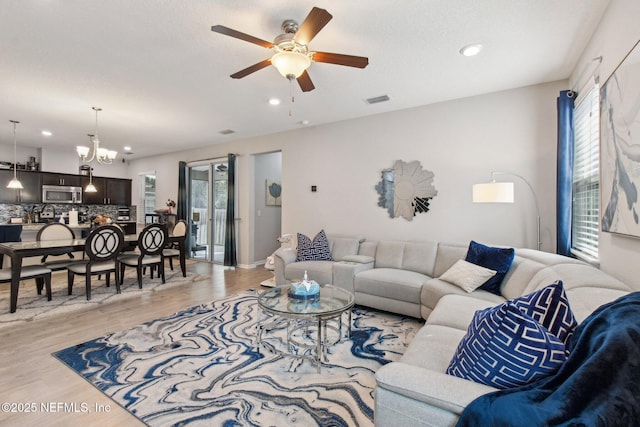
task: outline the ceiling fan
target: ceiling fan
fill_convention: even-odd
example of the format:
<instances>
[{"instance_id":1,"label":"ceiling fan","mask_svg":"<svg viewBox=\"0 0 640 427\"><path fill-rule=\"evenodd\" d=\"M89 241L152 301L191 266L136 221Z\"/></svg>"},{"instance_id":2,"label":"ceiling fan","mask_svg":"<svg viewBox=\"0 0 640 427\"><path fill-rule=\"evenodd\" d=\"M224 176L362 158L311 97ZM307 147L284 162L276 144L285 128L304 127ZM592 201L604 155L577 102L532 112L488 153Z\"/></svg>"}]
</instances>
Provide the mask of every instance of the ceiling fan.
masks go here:
<instances>
[{"instance_id":1,"label":"ceiling fan","mask_svg":"<svg viewBox=\"0 0 640 427\"><path fill-rule=\"evenodd\" d=\"M273 50L274 54L269 58L259 62L229 76L235 79L243 78L270 65L274 65L283 76L291 81L296 78L303 92L312 91L315 87L307 71L312 61L361 68L365 68L368 64L368 58L364 57L315 51L309 51L308 44L332 18L331 14L324 9L313 7L301 25L293 20L285 20L281 27L284 33L276 37L272 43L221 25L212 26L211 30L218 33L243 40Z\"/></svg>"}]
</instances>

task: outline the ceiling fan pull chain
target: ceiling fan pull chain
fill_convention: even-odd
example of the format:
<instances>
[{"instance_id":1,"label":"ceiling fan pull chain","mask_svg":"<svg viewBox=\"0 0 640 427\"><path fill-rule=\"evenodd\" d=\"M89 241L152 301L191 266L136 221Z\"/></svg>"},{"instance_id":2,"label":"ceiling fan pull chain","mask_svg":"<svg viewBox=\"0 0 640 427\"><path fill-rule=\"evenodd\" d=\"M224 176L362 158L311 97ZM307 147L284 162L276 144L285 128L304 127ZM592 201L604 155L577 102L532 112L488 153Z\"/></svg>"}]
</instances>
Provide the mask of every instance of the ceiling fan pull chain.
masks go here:
<instances>
[{"instance_id":1,"label":"ceiling fan pull chain","mask_svg":"<svg viewBox=\"0 0 640 427\"><path fill-rule=\"evenodd\" d=\"M292 113L293 105L295 101L295 98L293 93L294 89L293 82L295 79L296 78L289 78L290 88L290 97L291 101L289 111L289 117L292 117Z\"/></svg>"}]
</instances>

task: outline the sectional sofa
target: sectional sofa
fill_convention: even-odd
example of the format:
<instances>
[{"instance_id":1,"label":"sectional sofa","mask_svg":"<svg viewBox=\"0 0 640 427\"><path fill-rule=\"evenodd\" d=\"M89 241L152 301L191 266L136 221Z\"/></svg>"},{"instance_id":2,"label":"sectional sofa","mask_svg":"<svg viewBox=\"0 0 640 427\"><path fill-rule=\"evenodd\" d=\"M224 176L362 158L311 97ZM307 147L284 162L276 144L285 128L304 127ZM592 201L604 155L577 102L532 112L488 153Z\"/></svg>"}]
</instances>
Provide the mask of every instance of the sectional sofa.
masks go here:
<instances>
[{"instance_id":1,"label":"sectional sofa","mask_svg":"<svg viewBox=\"0 0 640 427\"><path fill-rule=\"evenodd\" d=\"M568 301L578 323L600 306L632 291L628 285L579 260L534 250L516 248L513 262L502 282L499 295L479 289L470 292L439 278L467 254L468 244L432 242L384 241L374 242L358 237L328 235L333 261L308 261L296 262L296 251L289 249L276 251L275 256L275 276L277 285L301 277L306 269L310 278L322 283L329 283L353 291L357 304L413 317L425 319L425 324L417 334L400 360L381 367L376 374L377 386L375 390L375 422L377 426L452 426L456 424L461 413L475 398L498 389L493 387L446 374L447 368L476 311L495 306L509 299L516 298L540 289L558 280L563 282Z\"/></svg>"}]
</instances>

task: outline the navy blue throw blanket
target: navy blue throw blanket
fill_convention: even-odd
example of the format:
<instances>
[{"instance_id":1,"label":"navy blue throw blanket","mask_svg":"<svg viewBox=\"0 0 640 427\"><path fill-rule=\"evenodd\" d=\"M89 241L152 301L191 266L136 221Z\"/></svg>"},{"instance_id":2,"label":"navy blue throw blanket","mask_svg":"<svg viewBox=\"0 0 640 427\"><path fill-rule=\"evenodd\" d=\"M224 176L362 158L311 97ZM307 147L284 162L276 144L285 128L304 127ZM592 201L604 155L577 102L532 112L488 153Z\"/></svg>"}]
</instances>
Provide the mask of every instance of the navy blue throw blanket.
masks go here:
<instances>
[{"instance_id":1,"label":"navy blue throw blanket","mask_svg":"<svg viewBox=\"0 0 640 427\"><path fill-rule=\"evenodd\" d=\"M473 401L463 412L457 425L461 427L510 426L560 426L640 426L640 292L634 292L602 306L580 324L568 344L571 353L559 370L551 376L521 387L502 390L484 395Z\"/></svg>"}]
</instances>

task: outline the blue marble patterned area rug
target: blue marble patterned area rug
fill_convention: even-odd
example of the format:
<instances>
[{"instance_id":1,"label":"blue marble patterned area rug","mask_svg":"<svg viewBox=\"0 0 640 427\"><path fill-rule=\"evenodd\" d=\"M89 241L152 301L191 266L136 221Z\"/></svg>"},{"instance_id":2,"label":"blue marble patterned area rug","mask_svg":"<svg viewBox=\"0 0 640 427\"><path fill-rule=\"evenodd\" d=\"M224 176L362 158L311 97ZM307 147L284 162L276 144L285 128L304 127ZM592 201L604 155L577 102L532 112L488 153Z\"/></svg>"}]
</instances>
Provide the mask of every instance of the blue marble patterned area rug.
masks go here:
<instances>
[{"instance_id":1,"label":"blue marble patterned area rug","mask_svg":"<svg viewBox=\"0 0 640 427\"><path fill-rule=\"evenodd\" d=\"M256 325L259 313L256 290L248 291L210 303L192 307L178 313L58 351L56 357L148 426L188 425L227 426L372 426L373 422L375 371L382 365L399 359L422 323L414 319L357 307L353 309L352 338L330 346L327 363L323 363L320 374L313 360L291 358L273 350L277 348L286 349L285 329L270 331L269 337L259 349L255 349Z\"/></svg>"}]
</instances>

